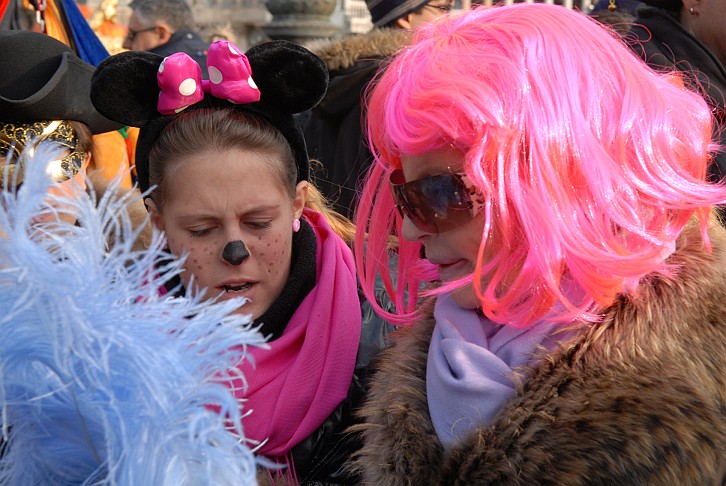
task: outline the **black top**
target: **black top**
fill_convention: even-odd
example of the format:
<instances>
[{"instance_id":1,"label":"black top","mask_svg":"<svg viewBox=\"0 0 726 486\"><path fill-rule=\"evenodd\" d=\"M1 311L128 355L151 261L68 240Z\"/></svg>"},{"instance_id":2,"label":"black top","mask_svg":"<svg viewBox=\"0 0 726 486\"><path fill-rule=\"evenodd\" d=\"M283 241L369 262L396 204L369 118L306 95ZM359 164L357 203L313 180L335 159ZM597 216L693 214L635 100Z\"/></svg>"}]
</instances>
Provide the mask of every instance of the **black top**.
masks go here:
<instances>
[{"instance_id":1,"label":"black top","mask_svg":"<svg viewBox=\"0 0 726 486\"><path fill-rule=\"evenodd\" d=\"M715 135L720 135L720 143L726 147L726 68L708 47L686 30L678 19L678 14L661 8L644 5L637 10L638 15L634 22L629 35L624 38L630 42L634 51L656 70L673 69L686 73L685 80L690 88L703 93L713 112L717 122ZM715 158L715 162L708 170L713 181L721 180L726 174L726 152L722 151Z\"/></svg>"},{"instance_id":2,"label":"black top","mask_svg":"<svg viewBox=\"0 0 726 486\"><path fill-rule=\"evenodd\" d=\"M204 79L208 78L206 66L206 61L209 44L202 39L199 34L190 30L180 29L173 33L169 41L148 51L165 57L178 52L184 52L194 59L200 66L202 70L202 75Z\"/></svg>"}]
</instances>

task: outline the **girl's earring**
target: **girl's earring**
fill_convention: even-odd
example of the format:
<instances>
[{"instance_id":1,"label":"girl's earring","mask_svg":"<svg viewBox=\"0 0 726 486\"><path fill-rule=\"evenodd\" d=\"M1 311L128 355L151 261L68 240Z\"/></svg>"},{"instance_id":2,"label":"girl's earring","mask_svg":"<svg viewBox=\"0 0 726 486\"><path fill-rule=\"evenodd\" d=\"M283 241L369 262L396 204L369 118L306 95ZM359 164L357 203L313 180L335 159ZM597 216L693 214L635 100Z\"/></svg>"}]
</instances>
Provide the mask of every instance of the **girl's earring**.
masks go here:
<instances>
[{"instance_id":1,"label":"girl's earring","mask_svg":"<svg viewBox=\"0 0 726 486\"><path fill-rule=\"evenodd\" d=\"M299 231L300 229L300 220L298 219L294 219L292 223L292 228L295 233Z\"/></svg>"}]
</instances>

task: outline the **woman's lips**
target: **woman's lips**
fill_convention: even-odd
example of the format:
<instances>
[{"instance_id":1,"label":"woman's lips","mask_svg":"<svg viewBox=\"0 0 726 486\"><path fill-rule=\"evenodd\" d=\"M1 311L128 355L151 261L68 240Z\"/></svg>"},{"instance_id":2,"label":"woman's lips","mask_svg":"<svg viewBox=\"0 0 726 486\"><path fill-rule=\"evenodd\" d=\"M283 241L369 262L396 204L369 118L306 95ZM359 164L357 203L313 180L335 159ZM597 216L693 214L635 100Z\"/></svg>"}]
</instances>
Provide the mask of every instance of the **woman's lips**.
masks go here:
<instances>
[{"instance_id":1,"label":"woman's lips","mask_svg":"<svg viewBox=\"0 0 726 486\"><path fill-rule=\"evenodd\" d=\"M466 276L469 272L469 266L466 260L462 259L447 263L442 263L437 265L440 278L445 281L454 280Z\"/></svg>"}]
</instances>

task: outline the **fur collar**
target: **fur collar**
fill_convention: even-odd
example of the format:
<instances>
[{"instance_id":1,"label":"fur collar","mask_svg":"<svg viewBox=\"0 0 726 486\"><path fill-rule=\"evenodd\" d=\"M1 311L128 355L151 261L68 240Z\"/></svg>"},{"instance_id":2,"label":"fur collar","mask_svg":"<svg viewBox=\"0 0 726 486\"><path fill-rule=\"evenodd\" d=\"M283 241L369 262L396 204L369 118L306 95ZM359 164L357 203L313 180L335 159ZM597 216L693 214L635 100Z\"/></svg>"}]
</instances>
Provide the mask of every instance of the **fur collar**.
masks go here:
<instances>
[{"instance_id":1,"label":"fur collar","mask_svg":"<svg viewBox=\"0 0 726 486\"><path fill-rule=\"evenodd\" d=\"M588 327L556 351L545 355L520 384L518 395L506 405L492 426L473 431L463 443L448 452L443 449L432 427L426 400L425 373L428 348L434 324L431 318L395 333L394 343L381 357L367 401L360 413L366 423L356 430L362 431L365 445L355 459L368 484L568 484L670 484L689 485L722 484L726 476L726 339L726 230L714 223L710 231L714 252L705 251L697 227L689 227L679 239L677 251L670 257L672 262L682 265L675 280L657 275L641 285L637 296L624 296L604 312L602 323Z\"/></svg>"},{"instance_id":2,"label":"fur collar","mask_svg":"<svg viewBox=\"0 0 726 486\"><path fill-rule=\"evenodd\" d=\"M378 28L365 34L351 35L339 38L315 40L305 45L325 62L330 72L351 68L358 60L382 59L394 54L403 46L410 42L409 34L406 30L383 28Z\"/></svg>"}]
</instances>

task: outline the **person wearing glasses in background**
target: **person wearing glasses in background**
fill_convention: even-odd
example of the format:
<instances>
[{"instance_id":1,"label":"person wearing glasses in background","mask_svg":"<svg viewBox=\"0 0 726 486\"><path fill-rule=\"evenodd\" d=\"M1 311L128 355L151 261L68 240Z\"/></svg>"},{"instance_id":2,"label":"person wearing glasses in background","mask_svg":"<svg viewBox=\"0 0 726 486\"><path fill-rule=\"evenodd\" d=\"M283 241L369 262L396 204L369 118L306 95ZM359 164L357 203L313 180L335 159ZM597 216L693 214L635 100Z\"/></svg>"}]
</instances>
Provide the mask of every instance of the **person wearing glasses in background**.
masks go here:
<instances>
[{"instance_id":1,"label":"person wearing glasses in background","mask_svg":"<svg viewBox=\"0 0 726 486\"><path fill-rule=\"evenodd\" d=\"M454 0L436 0L432 1L410 0L406 1L394 0L367 0L366 5L370 13L374 27L387 27L400 28L411 31L415 30L423 24L431 21L449 12L454 6Z\"/></svg>"},{"instance_id":2,"label":"person wearing glasses in background","mask_svg":"<svg viewBox=\"0 0 726 486\"><path fill-rule=\"evenodd\" d=\"M364 184L356 218L355 254L362 287L372 302L375 277L382 278L396 306L395 315L380 314L403 327L389 336L393 344L381 352L362 411L364 444L357 458L365 484L506 485L558 484L679 485L722 484L726 467L726 231L717 223L713 207L726 201L726 187L706 181L708 165L714 155L712 110L698 92L686 88L677 73L656 73L591 16L555 5L522 3L503 7L482 7L441 18L419 29L411 46L396 56L377 81L367 104L367 124L376 160ZM399 239L398 277L391 277L387 257L391 239Z\"/></svg>"},{"instance_id":3,"label":"person wearing glasses in background","mask_svg":"<svg viewBox=\"0 0 726 486\"><path fill-rule=\"evenodd\" d=\"M355 207L357 185L373 159L365 141L361 127L361 100L366 87L380 66L381 62L407 44L411 32L427 22L447 13L454 5L453 0L436 0L429 2L418 0L368 0L366 4L370 13L374 27L369 33L322 41L317 41L309 47L326 62L330 73L330 85L327 95L317 107L299 116L311 156L321 163L317 167L316 181L320 189L339 213L352 217Z\"/></svg>"},{"instance_id":4,"label":"person wearing glasses in background","mask_svg":"<svg viewBox=\"0 0 726 486\"><path fill-rule=\"evenodd\" d=\"M149 51L163 56L167 56L177 52L182 52L187 54L191 57L201 66L204 78L207 74L206 65L207 52L209 44L203 40L199 34L193 30L194 22L192 10L185 0L133 0L129 5L132 11L128 24L128 32L123 44L124 49L139 51Z\"/></svg>"}]
</instances>

